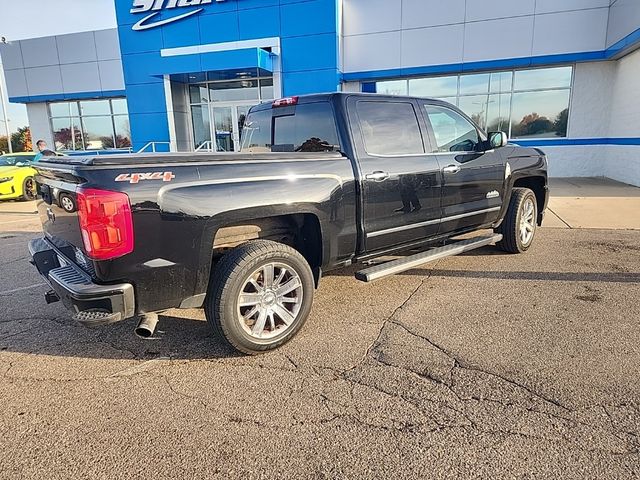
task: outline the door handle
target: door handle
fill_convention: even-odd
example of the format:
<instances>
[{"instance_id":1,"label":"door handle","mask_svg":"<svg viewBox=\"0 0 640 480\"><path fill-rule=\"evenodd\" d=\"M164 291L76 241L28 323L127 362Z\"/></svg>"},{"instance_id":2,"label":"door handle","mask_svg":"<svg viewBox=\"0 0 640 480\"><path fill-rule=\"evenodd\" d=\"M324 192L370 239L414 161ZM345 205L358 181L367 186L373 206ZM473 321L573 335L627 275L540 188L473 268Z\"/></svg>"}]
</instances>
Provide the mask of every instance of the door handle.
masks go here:
<instances>
[{"instance_id":1,"label":"door handle","mask_svg":"<svg viewBox=\"0 0 640 480\"><path fill-rule=\"evenodd\" d=\"M456 165L450 165L448 166L443 168L443 172L446 173L452 174L456 174L460 171L460 167Z\"/></svg>"},{"instance_id":2,"label":"door handle","mask_svg":"<svg viewBox=\"0 0 640 480\"><path fill-rule=\"evenodd\" d=\"M378 182L384 181L385 180L390 177L388 172L379 171L375 171L375 172L366 175L365 178L368 180L372 180Z\"/></svg>"}]
</instances>

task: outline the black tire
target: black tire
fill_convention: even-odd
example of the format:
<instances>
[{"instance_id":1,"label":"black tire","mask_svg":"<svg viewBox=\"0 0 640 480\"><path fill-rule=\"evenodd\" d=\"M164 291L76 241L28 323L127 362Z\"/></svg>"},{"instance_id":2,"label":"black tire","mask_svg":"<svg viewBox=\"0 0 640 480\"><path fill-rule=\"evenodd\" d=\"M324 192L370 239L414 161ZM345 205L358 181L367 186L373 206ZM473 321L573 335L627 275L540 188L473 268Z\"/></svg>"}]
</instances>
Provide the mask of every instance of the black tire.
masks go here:
<instances>
[{"instance_id":1,"label":"black tire","mask_svg":"<svg viewBox=\"0 0 640 480\"><path fill-rule=\"evenodd\" d=\"M233 347L244 353L254 355L274 349L289 341L302 327L309 315L312 305L315 286L312 271L306 260L298 251L284 244L266 240L256 240L242 244L223 256L214 267L211 277L207 297L205 301L205 313L207 322L215 333ZM302 289L302 298L300 307L293 321L282 333L267 339L259 339L244 330L249 327L240 318L239 297L252 274L261 268L272 263L281 264L293 270L299 278Z\"/></svg>"},{"instance_id":2,"label":"black tire","mask_svg":"<svg viewBox=\"0 0 640 480\"><path fill-rule=\"evenodd\" d=\"M502 250L509 253L524 253L530 248L534 241L537 224L537 200L533 191L527 188L514 188L512 191L508 209L501 225L496 229L496 233L502 233L503 239L496 244ZM523 215L523 206L531 199L533 206L533 231L530 238L525 242L521 236L520 231L521 220Z\"/></svg>"},{"instance_id":3,"label":"black tire","mask_svg":"<svg viewBox=\"0 0 640 480\"><path fill-rule=\"evenodd\" d=\"M29 201L37 199L36 186L35 181L33 177L27 177L23 182L23 193L21 199L24 201Z\"/></svg>"}]
</instances>

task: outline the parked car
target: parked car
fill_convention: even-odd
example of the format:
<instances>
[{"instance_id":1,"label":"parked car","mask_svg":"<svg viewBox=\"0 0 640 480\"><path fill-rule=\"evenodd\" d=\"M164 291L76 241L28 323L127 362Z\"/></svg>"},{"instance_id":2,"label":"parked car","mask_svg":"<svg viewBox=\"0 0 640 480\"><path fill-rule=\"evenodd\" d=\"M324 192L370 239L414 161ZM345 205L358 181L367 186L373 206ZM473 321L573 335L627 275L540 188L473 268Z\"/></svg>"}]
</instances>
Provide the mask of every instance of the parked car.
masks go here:
<instances>
[{"instance_id":1,"label":"parked car","mask_svg":"<svg viewBox=\"0 0 640 480\"><path fill-rule=\"evenodd\" d=\"M38 205L45 236L29 244L34 263L53 289L46 294L47 302L62 300L84 325L101 325L141 316L138 333L152 335L158 312L173 308L202 308L212 329L239 351L252 354L276 348L295 336L310 314L315 290L325 272L422 246L424 251L386 263L365 267L355 275L359 280L372 281L440 258L494 243L508 253L522 253L530 248L548 202L546 155L540 150L509 145L503 132L485 133L455 106L433 99L337 93L283 99L251 108L246 121L240 153L139 154L108 157L47 158L37 166L37 180L42 198ZM53 189L72 198L78 211L68 212L57 203ZM483 229L491 230L461 241L458 236Z\"/></svg>"},{"instance_id":2,"label":"parked car","mask_svg":"<svg viewBox=\"0 0 640 480\"><path fill-rule=\"evenodd\" d=\"M27 201L36 199L36 183L34 178L36 174L36 170L32 166L32 162L36 154L33 152L21 152L16 153L0 155L0 200L20 199ZM61 154L55 154L58 156L64 156Z\"/></svg>"},{"instance_id":3,"label":"parked car","mask_svg":"<svg viewBox=\"0 0 640 480\"><path fill-rule=\"evenodd\" d=\"M36 197L36 186L35 179L36 171L29 165L35 156L34 152L24 152L22 153L6 154L0 156L0 200L18 199L25 200L34 200Z\"/></svg>"}]
</instances>

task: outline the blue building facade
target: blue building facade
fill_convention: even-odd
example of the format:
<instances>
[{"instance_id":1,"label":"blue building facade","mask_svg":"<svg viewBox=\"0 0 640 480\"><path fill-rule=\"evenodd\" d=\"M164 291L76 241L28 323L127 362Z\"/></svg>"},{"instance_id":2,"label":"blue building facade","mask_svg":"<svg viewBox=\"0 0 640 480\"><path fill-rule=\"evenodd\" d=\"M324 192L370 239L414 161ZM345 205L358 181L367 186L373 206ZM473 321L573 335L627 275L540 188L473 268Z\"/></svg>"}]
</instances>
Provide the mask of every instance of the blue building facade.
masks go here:
<instances>
[{"instance_id":1,"label":"blue building facade","mask_svg":"<svg viewBox=\"0 0 640 480\"><path fill-rule=\"evenodd\" d=\"M156 142L158 150L166 150L176 141L172 139L171 102L167 100L168 83L175 83L214 78L231 79L234 73L250 73L246 78L255 78L254 72L261 71L261 75L275 77L276 97L319 92L337 91L340 85L339 54L339 9L336 0L275 0L177 1L133 2L143 8L133 8L130 1L116 1L116 9L124 79L134 150L141 148L150 142ZM139 23L145 18L150 18L147 22Z\"/></svg>"}]
</instances>

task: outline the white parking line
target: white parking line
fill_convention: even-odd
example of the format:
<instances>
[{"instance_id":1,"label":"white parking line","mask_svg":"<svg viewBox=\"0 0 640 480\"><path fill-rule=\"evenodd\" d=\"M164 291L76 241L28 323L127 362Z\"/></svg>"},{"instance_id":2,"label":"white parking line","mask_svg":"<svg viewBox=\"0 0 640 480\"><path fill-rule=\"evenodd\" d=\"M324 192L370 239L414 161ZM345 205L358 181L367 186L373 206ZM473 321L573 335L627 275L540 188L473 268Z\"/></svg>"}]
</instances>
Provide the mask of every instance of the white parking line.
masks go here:
<instances>
[{"instance_id":1,"label":"white parking line","mask_svg":"<svg viewBox=\"0 0 640 480\"><path fill-rule=\"evenodd\" d=\"M15 289L4 291L0 291L0 295L4 295L13 293L26 290L32 289L37 287L44 286L44 284L40 283L38 284L32 285L27 287L23 287Z\"/></svg>"},{"instance_id":2,"label":"white parking line","mask_svg":"<svg viewBox=\"0 0 640 480\"><path fill-rule=\"evenodd\" d=\"M4 225L5 224L22 222L31 221L31 222L38 221L38 219L36 218L27 218L25 219L16 220L4 221L0 221L0 225Z\"/></svg>"}]
</instances>

